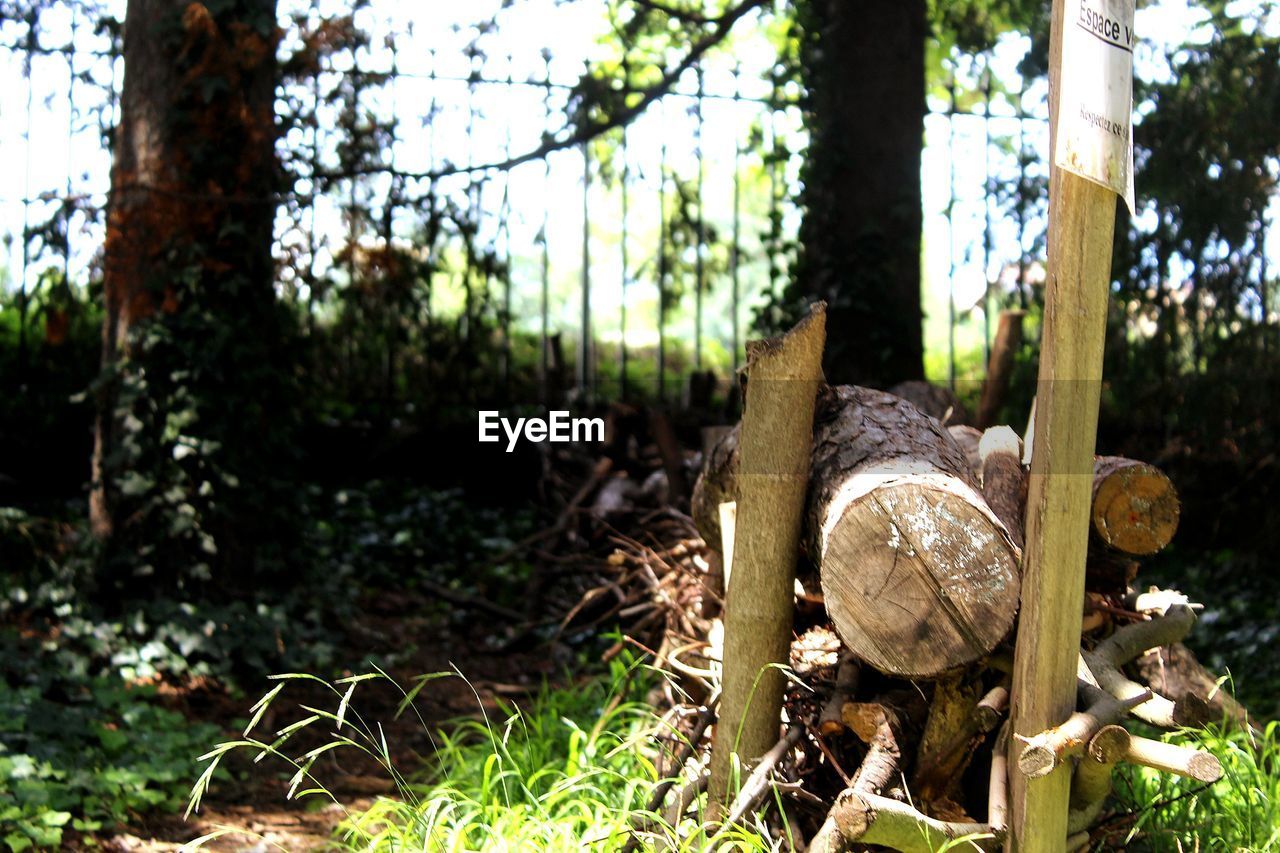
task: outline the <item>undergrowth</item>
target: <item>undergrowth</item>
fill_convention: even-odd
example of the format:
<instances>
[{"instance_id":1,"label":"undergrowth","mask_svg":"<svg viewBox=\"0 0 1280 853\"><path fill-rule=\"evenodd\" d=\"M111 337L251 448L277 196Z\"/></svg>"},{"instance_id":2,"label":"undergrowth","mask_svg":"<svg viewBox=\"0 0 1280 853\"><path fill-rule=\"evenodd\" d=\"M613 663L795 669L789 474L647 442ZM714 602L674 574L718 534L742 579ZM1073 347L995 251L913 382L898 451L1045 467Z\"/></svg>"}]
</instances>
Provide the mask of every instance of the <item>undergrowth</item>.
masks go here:
<instances>
[{"instance_id":1,"label":"undergrowth","mask_svg":"<svg viewBox=\"0 0 1280 853\"><path fill-rule=\"evenodd\" d=\"M1224 777L1211 785L1135 765L1121 765L1115 788L1124 809L1132 814L1133 823L1121 840L1124 849L1169 851L1280 851L1280 724L1272 721L1260 734L1242 731L1237 727L1218 725L1166 735L1165 739L1208 751L1220 758Z\"/></svg>"},{"instance_id":2,"label":"undergrowth","mask_svg":"<svg viewBox=\"0 0 1280 853\"><path fill-rule=\"evenodd\" d=\"M67 830L90 832L124 823L140 811L179 808L194 768L193 752L217 733L215 725L189 723L182 715L156 704L152 687L127 687L120 680L106 677L82 682L48 674L43 680L16 686L0 679L0 843L12 851L59 848Z\"/></svg>"},{"instance_id":3,"label":"undergrowth","mask_svg":"<svg viewBox=\"0 0 1280 853\"><path fill-rule=\"evenodd\" d=\"M614 663L609 675L562 688L546 687L526 703L498 702L498 713L486 713L478 695L479 717L452 722L433 734L435 752L424 768L395 767L380 722L364 720L357 708L356 689L363 680L388 678L383 671L325 683L337 702L334 710L299 705L299 719L272 733L254 736L251 724L244 738L222 743L201 758L208 762L192 793L190 809L197 809L222 758L235 750L251 750L257 760L271 756L292 771L285 796L337 801L314 771L316 759L332 750L356 750L375 758L395 784L396 797L380 797L367 811L346 813L334 841L345 849L367 851L418 849L438 851L618 850L636 825L645 827L646 846L660 839L663 849L770 850L776 845L752 829L735 828L696 842L678 840L696 836L697 820L690 816L675 826L644 809L657 780L655 739L663 725L642 697L650 675L636 664ZM331 725L331 739L304 753L289 753L288 742L297 732L314 725ZM293 674L276 677L282 682L253 707L255 724L291 680L321 681L313 676ZM405 694L399 712L413 713L414 698L437 678L461 676L452 672L422 676ZM192 843L198 846L233 830L216 829Z\"/></svg>"}]
</instances>

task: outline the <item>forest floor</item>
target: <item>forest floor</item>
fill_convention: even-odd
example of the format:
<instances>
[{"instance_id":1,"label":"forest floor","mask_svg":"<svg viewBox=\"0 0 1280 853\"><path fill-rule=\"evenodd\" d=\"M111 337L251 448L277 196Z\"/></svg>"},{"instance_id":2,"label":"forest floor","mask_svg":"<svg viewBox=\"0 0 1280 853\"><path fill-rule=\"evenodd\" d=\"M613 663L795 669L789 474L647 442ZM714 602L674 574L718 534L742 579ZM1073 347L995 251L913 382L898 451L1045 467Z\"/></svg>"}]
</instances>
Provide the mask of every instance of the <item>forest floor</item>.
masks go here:
<instances>
[{"instance_id":1,"label":"forest floor","mask_svg":"<svg viewBox=\"0 0 1280 853\"><path fill-rule=\"evenodd\" d=\"M381 722L397 768L410 773L426 766L434 747L430 732L453 721L503 714L498 702L534 693L558 672L546 648L486 652L487 640L499 640L494 621L477 617L465 632L442 630L438 621L418 615L430 611L430 602L419 595L383 593L368 602L351 636L367 638L369 646L341 650L339 657L374 660L397 645L415 650L386 673L402 685L425 673L456 671L466 678L439 678L418 694L415 704L420 716L395 713L402 696L389 682L372 682L361 691L360 714ZM214 784L195 815L160 812L136 814L125 828L68 839L68 849L123 851L174 850L204 834L226 832L205 845L206 849L234 851L304 851L325 847L344 816L367 809L378 795L394 796L397 790L387 772L368 756L348 750L328 753L314 771L334 798L287 799L291 771L279 766L254 772L246 759L230 767L236 783ZM252 698L237 697L220 685L200 678L185 686L161 689L162 702L194 722L213 723L227 740L241 735ZM323 684L304 682L290 684L290 705L274 704L259 722L259 730L273 731L290 722L282 716L297 706L334 707L334 695ZM314 728L300 733L295 748L312 749L327 740L327 729ZM343 675L360 674L354 668ZM262 692L271 685L264 679Z\"/></svg>"},{"instance_id":2,"label":"forest floor","mask_svg":"<svg viewBox=\"0 0 1280 853\"><path fill-rule=\"evenodd\" d=\"M660 501L631 494L609 522L595 516L602 503L584 505L584 480L602 482L596 460L579 460L555 486L560 518L502 524L516 514L488 509L418 487L371 488L341 497L341 512L324 495L317 514L336 530L325 539L330 565L347 568L362 581L347 603L349 615L321 664L299 666L335 678L358 676L381 664L390 678L361 683L358 713L381 723L394 767L410 776L430 770L436 735L456 721L506 718L510 705L549 686L578 688L601 678L600 651L611 641L621 603L600 592L625 584L624 575L646 584L642 564L670 563L673 578L681 559L690 559L688 518L663 508ZM332 797L288 797L293 768L271 760L251 765L248 751L231 754L195 814L184 820L181 806L132 807L118 824L64 833L62 849L124 851L175 850L201 836L221 832L206 848L229 851L314 850L330 844L343 820L374 805L380 797L403 797L384 767L353 749L321 753L314 771ZM1144 579L1186 583L1188 593L1203 592L1208 608L1191 642L1217 665L1234 664L1242 698L1265 718L1275 714L1280 661L1264 652L1276 638L1278 584L1248 558L1224 552L1219 558L1173 552ZM170 676L140 680L155 688L155 701L204 734L176 747L184 762L175 784L187 790L199 771L194 757L220 742L241 737L255 700L276 685L263 674L224 681L215 676ZM254 728L256 733L278 731L294 722L301 706L333 710L340 700L330 683L290 680L279 702L270 705ZM447 672L461 676L430 681L416 697L417 716L397 713L403 699L398 687L424 674ZM332 737L331 725L300 730L290 745L292 755L320 747ZM538 616L538 630L528 630L500 614L513 608ZM661 648L658 636L637 632L639 649ZM563 633L554 626L576 614L575 628ZM150 732L140 729L131 737L146 742Z\"/></svg>"}]
</instances>

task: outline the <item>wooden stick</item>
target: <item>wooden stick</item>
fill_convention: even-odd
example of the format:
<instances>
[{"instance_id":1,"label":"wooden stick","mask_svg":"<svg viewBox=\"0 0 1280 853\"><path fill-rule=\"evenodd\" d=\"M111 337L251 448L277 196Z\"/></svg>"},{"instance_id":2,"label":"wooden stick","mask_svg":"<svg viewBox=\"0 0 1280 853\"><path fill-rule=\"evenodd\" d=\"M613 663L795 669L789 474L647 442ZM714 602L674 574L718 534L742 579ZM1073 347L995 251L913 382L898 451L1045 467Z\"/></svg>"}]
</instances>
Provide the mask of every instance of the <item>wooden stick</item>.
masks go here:
<instances>
[{"instance_id":1,"label":"wooden stick","mask_svg":"<svg viewBox=\"0 0 1280 853\"><path fill-rule=\"evenodd\" d=\"M975 421L978 428L988 428L995 424L1008 390L1015 357L1022 343L1024 310L1002 310L999 315L996 333L987 367L986 375L982 387L980 401Z\"/></svg>"},{"instance_id":2,"label":"wooden stick","mask_svg":"<svg viewBox=\"0 0 1280 853\"><path fill-rule=\"evenodd\" d=\"M1021 451L1021 441L1013 430L1006 426L988 428L980 438L979 453L982 466L981 475L982 492L992 510L1005 526L1020 552L1024 546L1024 507L1026 498L1027 474L1020 461Z\"/></svg>"},{"instance_id":3,"label":"wooden stick","mask_svg":"<svg viewBox=\"0 0 1280 853\"><path fill-rule=\"evenodd\" d=\"M1018 760L1018 768L1029 778L1041 778L1047 776L1069 756L1080 754L1093 736L1103 728L1118 721L1124 712L1147 701L1151 695L1149 690L1123 702L1106 695L1098 696L1087 710L1074 713L1063 723L1024 740Z\"/></svg>"},{"instance_id":4,"label":"wooden stick","mask_svg":"<svg viewBox=\"0 0 1280 853\"><path fill-rule=\"evenodd\" d=\"M792 725L784 736L763 756L741 787L726 819L726 824L735 824L759 804L769 789L769 779L774 769L799 741L804 731L800 725Z\"/></svg>"},{"instance_id":5,"label":"wooden stick","mask_svg":"<svg viewBox=\"0 0 1280 853\"><path fill-rule=\"evenodd\" d=\"M713 697L708 704L700 709L693 728L687 739L682 738L673 759L673 775L661 781L654 789L645 810L645 816L634 824L632 833L622 849L622 853L630 853L638 848L640 841L640 834L649 830L654 826L654 819L648 815L656 815L670 790L683 773L683 766L700 742L708 726L715 718L715 710L717 698ZM686 792L681 791L676 802L682 802ZM700 777L705 786L706 774L702 773ZM680 814L687 808L687 801L681 809Z\"/></svg>"},{"instance_id":6,"label":"wooden stick","mask_svg":"<svg viewBox=\"0 0 1280 853\"><path fill-rule=\"evenodd\" d=\"M1112 772L1115 766L1125 755L1129 748L1131 736L1122 726L1112 724L1103 727L1091 738L1072 779L1071 796L1071 811L1082 811L1107 798L1112 790Z\"/></svg>"},{"instance_id":7,"label":"wooden stick","mask_svg":"<svg viewBox=\"0 0 1280 853\"><path fill-rule=\"evenodd\" d=\"M988 820L993 832L1002 832L1007 829L1008 803L1008 772L1007 763L1008 739L1008 723L1001 728L993 748L988 791Z\"/></svg>"},{"instance_id":8,"label":"wooden stick","mask_svg":"<svg viewBox=\"0 0 1280 853\"><path fill-rule=\"evenodd\" d=\"M1013 686L1014 733L1028 737L1065 721L1073 711L1089 526L1093 467L1102 372L1116 198L1111 191L1051 165L1048 270L1027 515L1020 624L1017 637ZM1070 775L1062 771L1034 781L1019 771L1012 774L1011 848L1018 853L1061 853L1066 832ZM1051 150L1056 139L1062 76L1062 39L1066 1L1053 0L1050 48Z\"/></svg>"},{"instance_id":9,"label":"wooden stick","mask_svg":"<svg viewBox=\"0 0 1280 853\"><path fill-rule=\"evenodd\" d=\"M1009 698L1008 680L1006 678L1002 683L993 688L980 699L974 711L975 724L979 731L989 732L995 729L1007 710Z\"/></svg>"},{"instance_id":10,"label":"wooden stick","mask_svg":"<svg viewBox=\"0 0 1280 853\"><path fill-rule=\"evenodd\" d=\"M999 851L1003 845L1002 833L994 830L990 824L941 821L927 816L911 806L882 796L847 789L838 796L822 829L809 845L812 853L836 853L847 850L853 843L880 845L908 853L931 853L961 838L966 838L966 845L955 845L956 849L974 849L986 851Z\"/></svg>"},{"instance_id":11,"label":"wooden stick","mask_svg":"<svg viewBox=\"0 0 1280 853\"><path fill-rule=\"evenodd\" d=\"M877 702L867 703L846 703L842 711L844 720L860 739L870 747L849 788L877 793L889 787L899 774L901 758L901 724L898 715L890 706Z\"/></svg>"},{"instance_id":12,"label":"wooden stick","mask_svg":"<svg viewBox=\"0 0 1280 853\"><path fill-rule=\"evenodd\" d=\"M734 754L745 763L753 762L777 742L784 680L780 667L788 663L793 624L794 581L809 474L814 408L822 376L821 364L825 338L826 305L819 301L799 324L780 339L748 344L748 385L741 429L738 512L732 579L727 586L724 616L725 639L719 721L714 734L710 766L709 819L718 821L729 798Z\"/></svg>"},{"instance_id":13,"label":"wooden stick","mask_svg":"<svg viewBox=\"0 0 1280 853\"><path fill-rule=\"evenodd\" d=\"M1177 744L1168 743L1133 735L1124 758L1129 762L1208 783L1216 782L1224 774L1219 760L1210 753Z\"/></svg>"},{"instance_id":14,"label":"wooden stick","mask_svg":"<svg viewBox=\"0 0 1280 853\"><path fill-rule=\"evenodd\" d=\"M1100 729L1091 739L1073 775L1068 816L1068 833L1075 834L1086 831L1095 824L1111 792L1114 766L1126 755L1131 743L1131 735L1120 725L1108 725Z\"/></svg>"},{"instance_id":15,"label":"wooden stick","mask_svg":"<svg viewBox=\"0 0 1280 853\"><path fill-rule=\"evenodd\" d=\"M709 776L705 773L700 773L697 778L689 782L681 788L672 804L664 814L664 821L669 826L676 826L685 813L697 798L701 794L707 790Z\"/></svg>"},{"instance_id":16,"label":"wooden stick","mask_svg":"<svg viewBox=\"0 0 1280 853\"><path fill-rule=\"evenodd\" d=\"M1191 713L1163 696L1158 695L1124 675L1121 667L1140 656L1148 649L1180 641L1189 631L1195 619L1194 612L1187 605L1172 605L1163 616L1121 627L1091 651L1083 651L1079 654L1099 687L1118 700L1129 701L1146 694L1147 698L1133 707L1132 714L1151 724L1163 728L1175 728L1187 722Z\"/></svg>"},{"instance_id":17,"label":"wooden stick","mask_svg":"<svg viewBox=\"0 0 1280 853\"><path fill-rule=\"evenodd\" d=\"M819 733L824 736L838 735L847 727L842 714L843 707L851 698L857 687L860 671L859 661L851 654L841 653L836 678L831 695L822 708L818 727Z\"/></svg>"}]
</instances>

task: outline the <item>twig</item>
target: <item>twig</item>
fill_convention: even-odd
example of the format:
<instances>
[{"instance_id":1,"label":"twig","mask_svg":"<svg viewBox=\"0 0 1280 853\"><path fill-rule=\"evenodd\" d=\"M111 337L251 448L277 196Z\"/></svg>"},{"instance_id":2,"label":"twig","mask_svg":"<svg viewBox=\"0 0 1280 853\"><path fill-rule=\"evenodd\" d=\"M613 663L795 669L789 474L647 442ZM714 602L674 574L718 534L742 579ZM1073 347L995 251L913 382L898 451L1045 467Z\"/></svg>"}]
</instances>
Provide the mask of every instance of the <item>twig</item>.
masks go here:
<instances>
[{"instance_id":1,"label":"twig","mask_svg":"<svg viewBox=\"0 0 1280 853\"><path fill-rule=\"evenodd\" d=\"M994 830L990 824L941 821L927 816L910 805L878 795L846 789L839 795L818 835L811 841L810 850L814 853L842 853L853 843L880 845L908 853L931 853L963 837L978 850L997 852L1003 845L1003 832Z\"/></svg>"},{"instance_id":2,"label":"twig","mask_svg":"<svg viewBox=\"0 0 1280 853\"><path fill-rule=\"evenodd\" d=\"M1029 778L1045 777L1068 756L1081 754L1090 739L1103 727L1117 722L1125 711L1134 709L1151 698L1149 689L1124 701L1118 701L1108 696L1088 693L1087 685L1080 688L1088 694L1096 697L1087 710L1074 713L1062 724L1025 740L1018 759L1018 767Z\"/></svg>"},{"instance_id":3,"label":"twig","mask_svg":"<svg viewBox=\"0 0 1280 853\"><path fill-rule=\"evenodd\" d=\"M1217 757L1207 752L1176 744L1159 741L1132 735L1124 758L1129 762L1208 783L1216 782L1224 773Z\"/></svg>"},{"instance_id":4,"label":"twig","mask_svg":"<svg viewBox=\"0 0 1280 853\"><path fill-rule=\"evenodd\" d=\"M736 824L757 805L767 792L769 779L775 767L798 742L803 734L803 727L799 725L792 725L778 743L765 753L742 785L728 813L725 823L729 825Z\"/></svg>"}]
</instances>

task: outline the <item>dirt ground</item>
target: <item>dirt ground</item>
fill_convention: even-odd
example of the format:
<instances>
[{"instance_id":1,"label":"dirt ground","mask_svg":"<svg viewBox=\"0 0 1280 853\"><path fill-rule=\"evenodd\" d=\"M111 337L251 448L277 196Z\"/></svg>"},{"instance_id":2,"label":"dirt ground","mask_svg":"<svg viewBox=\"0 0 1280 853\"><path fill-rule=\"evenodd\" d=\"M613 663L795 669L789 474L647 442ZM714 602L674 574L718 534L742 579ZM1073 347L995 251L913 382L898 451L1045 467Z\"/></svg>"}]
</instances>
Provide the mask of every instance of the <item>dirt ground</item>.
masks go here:
<instances>
[{"instance_id":1,"label":"dirt ground","mask_svg":"<svg viewBox=\"0 0 1280 853\"><path fill-rule=\"evenodd\" d=\"M347 655L352 659L377 660L397 648L417 650L388 673L402 685L412 685L419 674L456 670L466 677L433 679L418 695L415 704L421 718L407 711L397 719L395 713L402 696L394 687L378 679L360 683L351 705L367 722L381 721L397 768L408 775L427 767L433 750L432 735L450 720L502 713L498 700L517 701L565 671L564 658L551 647L528 641L520 649L502 648L506 635L493 636L492 629L504 630L499 620L477 617L466 632L440 624L438 620L414 615L430 611L427 600L404 593L371 601L352 632ZM325 752L312 771L338 799L330 803L317 796L294 802L286 798L292 768L268 760L254 767L246 755L232 754L226 764L238 782L214 782L198 813L185 820L181 814L140 814L122 831L66 839L66 849L117 851L123 853L175 850L205 834L231 830L206 844L205 849L220 851L306 851L324 848L345 815L367 809L377 797L396 793L388 774L369 757L350 749ZM256 695L238 699L216 684L200 682L187 685L166 685L160 692L167 704L194 720L217 724L228 740L237 737ZM255 728L255 733L275 731L306 715L300 704L334 710L340 698L319 683L290 682ZM328 742L332 726L313 726L299 732L290 743L292 755ZM354 667L346 675L372 670ZM274 685L263 679L261 693Z\"/></svg>"}]
</instances>

